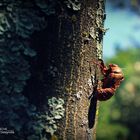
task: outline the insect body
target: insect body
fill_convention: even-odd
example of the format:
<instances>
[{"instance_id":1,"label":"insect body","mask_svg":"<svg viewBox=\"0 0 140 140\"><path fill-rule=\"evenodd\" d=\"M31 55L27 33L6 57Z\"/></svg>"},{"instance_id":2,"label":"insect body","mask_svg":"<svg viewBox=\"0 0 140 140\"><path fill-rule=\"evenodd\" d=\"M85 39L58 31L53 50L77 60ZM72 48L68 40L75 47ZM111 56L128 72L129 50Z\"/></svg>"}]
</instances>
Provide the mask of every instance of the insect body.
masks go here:
<instances>
[{"instance_id":1,"label":"insect body","mask_svg":"<svg viewBox=\"0 0 140 140\"><path fill-rule=\"evenodd\" d=\"M90 98L91 100L88 113L88 124L90 129L94 126L96 113L97 100L102 101L104 101L110 99L114 94L116 90L120 85L120 83L124 80L124 76L121 69L118 65L114 64L109 64L109 67L105 66L104 62L102 61L104 60L99 60L99 63L94 63L97 64L100 68L101 72L103 75L103 79L97 83L95 87L93 89L92 97L91 95Z\"/></svg>"},{"instance_id":2,"label":"insect body","mask_svg":"<svg viewBox=\"0 0 140 140\"><path fill-rule=\"evenodd\" d=\"M98 100L102 101L110 99L114 94L116 90L120 85L120 83L124 80L124 76L121 69L118 65L114 64L109 64L109 68L105 66L103 60L100 60L101 63L97 65L101 66L100 67L102 73L104 77L103 78L100 83L102 84L102 86L96 89L97 99Z\"/></svg>"}]
</instances>

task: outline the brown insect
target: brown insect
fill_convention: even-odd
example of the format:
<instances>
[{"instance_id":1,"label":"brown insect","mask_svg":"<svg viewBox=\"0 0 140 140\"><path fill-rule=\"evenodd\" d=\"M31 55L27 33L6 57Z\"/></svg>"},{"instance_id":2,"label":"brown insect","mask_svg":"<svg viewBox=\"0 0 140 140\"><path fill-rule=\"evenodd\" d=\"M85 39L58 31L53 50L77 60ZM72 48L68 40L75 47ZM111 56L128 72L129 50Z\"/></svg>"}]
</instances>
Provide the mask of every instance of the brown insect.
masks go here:
<instances>
[{"instance_id":1,"label":"brown insect","mask_svg":"<svg viewBox=\"0 0 140 140\"><path fill-rule=\"evenodd\" d=\"M124 76L121 69L118 65L114 64L109 64L109 67L105 66L104 62L100 58L99 62L93 62L98 65L100 69L103 76L103 79L101 81L97 82L96 86L93 88L93 92L91 98L90 96L91 100L91 101L88 114L89 126L89 128L92 128L94 125L96 112L97 100L101 101L105 101L111 98L114 94L116 90L120 85L123 80L124 80Z\"/></svg>"},{"instance_id":2,"label":"brown insect","mask_svg":"<svg viewBox=\"0 0 140 140\"><path fill-rule=\"evenodd\" d=\"M124 76L121 69L118 65L114 64L109 64L109 68L106 66L105 65L103 61L104 60L100 60L100 63L97 63L99 66L104 77L103 78L100 83L102 84L102 86L96 89L97 99L98 100L102 101L110 99L114 94L116 90L120 85L123 80L124 80Z\"/></svg>"}]
</instances>

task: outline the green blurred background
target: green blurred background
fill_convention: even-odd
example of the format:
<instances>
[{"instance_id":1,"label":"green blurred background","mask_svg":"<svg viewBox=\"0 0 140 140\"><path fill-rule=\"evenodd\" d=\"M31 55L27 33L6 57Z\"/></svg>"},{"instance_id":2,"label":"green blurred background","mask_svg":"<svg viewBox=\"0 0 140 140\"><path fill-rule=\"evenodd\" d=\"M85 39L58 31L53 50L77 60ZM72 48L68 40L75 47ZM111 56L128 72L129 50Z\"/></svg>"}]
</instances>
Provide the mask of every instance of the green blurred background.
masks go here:
<instances>
[{"instance_id":1,"label":"green blurred background","mask_svg":"<svg viewBox=\"0 0 140 140\"><path fill-rule=\"evenodd\" d=\"M136 0L106 0L106 9L107 17L105 23L105 27L110 29L108 30L104 38L104 58L107 64L111 63L115 63L119 65L122 69L125 75L125 79L115 94L113 98L112 98L106 102L100 102L99 116L98 120L97 131L97 140L140 140L140 1Z\"/></svg>"}]
</instances>

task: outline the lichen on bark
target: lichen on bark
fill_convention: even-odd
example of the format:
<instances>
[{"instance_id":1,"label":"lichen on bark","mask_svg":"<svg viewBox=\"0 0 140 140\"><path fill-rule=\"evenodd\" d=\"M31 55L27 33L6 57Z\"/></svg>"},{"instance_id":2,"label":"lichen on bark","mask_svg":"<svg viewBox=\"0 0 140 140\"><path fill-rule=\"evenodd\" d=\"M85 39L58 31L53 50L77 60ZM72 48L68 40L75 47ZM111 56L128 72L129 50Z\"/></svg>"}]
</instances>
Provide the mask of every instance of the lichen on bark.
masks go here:
<instances>
[{"instance_id":1,"label":"lichen on bark","mask_svg":"<svg viewBox=\"0 0 140 140\"><path fill-rule=\"evenodd\" d=\"M91 75L95 76L95 72L96 66L91 62L100 58L102 54L101 50L102 38L101 30L103 26L103 1L99 0L84 0L80 1L76 0L72 0L58 1L54 0L42 1L37 0L27 1L20 0L18 1L2 0L1 5L2 8L0 16L0 43L2 44L0 50L2 52L0 55L0 73L1 77L0 81L1 93L0 97L1 99L0 105L2 109L0 123L8 127L13 128L16 132L17 136L12 137L17 140L21 138L29 140L34 139L53 139L53 138L73 140L78 139L86 140L93 136L89 134L88 123L88 107L90 102L87 98L91 95L93 88L91 82ZM90 73L90 66L92 71ZM12 136L8 138L11 140ZM11 106L9 107L9 102Z\"/></svg>"}]
</instances>

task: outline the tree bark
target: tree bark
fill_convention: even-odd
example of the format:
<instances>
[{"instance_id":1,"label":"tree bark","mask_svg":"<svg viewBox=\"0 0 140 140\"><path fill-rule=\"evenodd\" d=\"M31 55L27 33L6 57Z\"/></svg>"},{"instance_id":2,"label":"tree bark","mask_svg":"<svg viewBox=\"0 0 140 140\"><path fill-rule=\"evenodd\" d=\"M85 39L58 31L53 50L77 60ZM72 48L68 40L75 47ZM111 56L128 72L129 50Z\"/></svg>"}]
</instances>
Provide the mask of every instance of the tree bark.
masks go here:
<instances>
[{"instance_id":1,"label":"tree bark","mask_svg":"<svg viewBox=\"0 0 140 140\"><path fill-rule=\"evenodd\" d=\"M13 130L14 135L0 135L0 139L13 140L17 140L21 139L28 140L80 140L89 140L96 139L96 120L95 123L94 128L90 127L92 122L92 116L89 120L89 111L93 103L93 117L96 110L95 106L96 102L88 100L92 93L99 75L97 67L93 62L102 57L102 38L104 33L103 22L105 17L103 0L51 0L34 0L28 1L18 0L20 1L12 0L13 1L3 0L1 3L0 26L0 76L0 89L0 104L1 108L0 115L1 115L0 122L1 131Z\"/></svg>"},{"instance_id":2,"label":"tree bark","mask_svg":"<svg viewBox=\"0 0 140 140\"><path fill-rule=\"evenodd\" d=\"M42 49L40 53L40 59L39 64L41 60L42 61L45 72L43 72L43 75L46 86L46 91L47 99L50 100L54 97L58 100L60 99L64 101L63 110L64 108L64 116L60 119L56 119L55 123L57 128L51 135L52 138L56 138L66 140L89 140L96 139L96 126L94 126L94 129L88 129L88 112L90 101L88 98L92 93L94 84L92 86L91 75L93 78L93 84L97 80L98 76L96 72L97 66L92 62L97 60L102 57L102 37L104 33L103 26L103 22L105 17L104 8L104 0L82 0L79 3L67 1L66 5L59 3L58 11L52 16L49 16L46 30L42 34L42 40L37 40L36 36L33 43L36 47L39 41L40 42L39 46L43 45L45 49ZM44 103L42 94L40 100L42 108ZM48 110L50 109L49 102L48 104Z\"/></svg>"}]
</instances>

